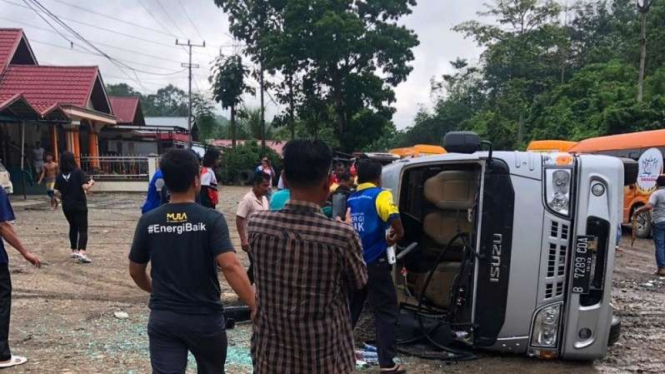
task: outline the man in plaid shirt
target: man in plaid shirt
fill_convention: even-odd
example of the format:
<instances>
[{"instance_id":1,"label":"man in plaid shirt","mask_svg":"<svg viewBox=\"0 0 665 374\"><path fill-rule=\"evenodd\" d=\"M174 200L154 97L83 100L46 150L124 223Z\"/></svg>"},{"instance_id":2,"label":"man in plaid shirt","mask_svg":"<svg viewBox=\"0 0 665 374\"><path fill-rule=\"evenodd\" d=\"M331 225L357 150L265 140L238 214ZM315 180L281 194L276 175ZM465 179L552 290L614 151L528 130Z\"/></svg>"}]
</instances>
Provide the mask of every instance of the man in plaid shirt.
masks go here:
<instances>
[{"instance_id":1,"label":"man in plaid shirt","mask_svg":"<svg viewBox=\"0 0 665 374\"><path fill-rule=\"evenodd\" d=\"M291 190L291 198L282 210L255 213L249 220L249 253L253 256L257 303L252 342L252 352L255 374L352 374L355 368L352 328L348 300L348 289L362 290L367 281L367 271L363 258L360 239L352 226L325 218L321 209L331 192L328 177L332 161L332 152L326 144L319 140L295 140L288 143L284 150L284 177Z\"/></svg>"}]
</instances>

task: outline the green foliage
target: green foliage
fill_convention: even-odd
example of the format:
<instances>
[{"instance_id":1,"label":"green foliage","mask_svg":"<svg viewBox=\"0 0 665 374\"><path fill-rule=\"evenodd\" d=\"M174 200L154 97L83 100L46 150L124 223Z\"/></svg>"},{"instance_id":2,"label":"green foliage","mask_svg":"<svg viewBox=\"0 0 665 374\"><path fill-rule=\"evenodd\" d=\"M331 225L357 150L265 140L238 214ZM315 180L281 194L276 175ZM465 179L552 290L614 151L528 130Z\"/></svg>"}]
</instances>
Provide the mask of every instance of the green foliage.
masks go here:
<instances>
[{"instance_id":1,"label":"green foliage","mask_svg":"<svg viewBox=\"0 0 665 374\"><path fill-rule=\"evenodd\" d=\"M223 109L230 109L231 113L230 128L230 136L232 140L233 147L235 147L237 138L236 117L236 112L237 108L243 101L242 95L246 93L254 94L254 89L247 85L246 79L250 71L243 66L242 59L238 54L227 58L221 56L216 59L213 69L213 75L208 79L212 85L213 100L221 104Z\"/></svg>"},{"instance_id":2,"label":"green foliage","mask_svg":"<svg viewBox=\"0 0 665 374\"><path fill-rule=\"evenodd\" d=\"M260 108L244 108L239 112L240 124L240 128L242 128L245 135L244 139L252 139L261 140L263 135L263 131L261 123L261 112ZM265 133L266 139L273 139L273 134L274 132L270 122L265 122Z\"/></svg>"},{"instance_id":3,"label":"green foliage","mask_svg":"<svg viewBox=\"0 0 665 374\"><path fill-rule=\"evenodd\" d=\"M255 141L247 141L243 144L238 145L234 148L228 148L223 151L222 160L219 175L221 183L226 184L238 184L238 179L240 172L247 170L254 172L262 156L262 151L260 145ZM265 156L271 160L272 166L279 170L281 163L281 159L274 151L268 148Z\"/></svg>"},{"instance_id":4,"label":"green foliage","mask_svg":"<svg viewBox=\"0 0 665 374\"><path fill-rule=\"evenodd\" d=\"M352 151L362 148L376 139L390 124L394 110L390 106L395 100L393 87L404 81L413 68L409 64L414 58L412 50L419 42L414 32L397 23L404 16L410 14L416 0L345 1L335 0L308 1L296 0L255 1L251 0L214 0L229 16L230 32L245 43L245 52L270 73L280 73L285 79L277 88L277 97L287 108L276 123L288 125L293 133L301 131L319 136L332 130L343 150Z\"/></svg>"},{"instance_id":5,"label":"green foliage","mask_svg":"<svg viewBox=\"0 0 665 374\"><path fill-rule=\"evenodd\" d=\"M496 0L479 16L492 18L489 22L469 21L453 28L474 40L484 49L479 66L470 66L463 60L453 61L454 73L434 81L432 93L439 96L432 111L421 110L416 116L412 126L395 137L401 146L423 143L439 144L444 132L460 129L476 131L483 137L493 142L496 149L524 148L530 140L541 139L579 140L590 137L661 128L665 117L665 27L665 1L655 1L647 18L647 56L644 100L641 104L636 101L640 55L640 18L634 0L601 0L577 2L564 18L561 7L556 1L534 0Z\"/></svg>"}]
</instances>

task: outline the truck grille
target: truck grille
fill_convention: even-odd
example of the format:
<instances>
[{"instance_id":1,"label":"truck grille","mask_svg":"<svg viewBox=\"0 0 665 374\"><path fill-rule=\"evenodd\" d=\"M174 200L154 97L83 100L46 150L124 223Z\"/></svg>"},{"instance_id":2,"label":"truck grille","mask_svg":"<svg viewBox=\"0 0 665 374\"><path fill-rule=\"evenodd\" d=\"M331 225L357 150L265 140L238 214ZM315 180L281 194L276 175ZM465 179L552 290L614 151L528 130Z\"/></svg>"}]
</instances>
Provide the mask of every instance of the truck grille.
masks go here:
<instances>
[{"instance_id":1,"label":"truck grille","mask_svg":"<svg viewBox=\"0 0 665 374\"><path fill-rule=\"evenodd\" d=\"M562 296L564 292L566 266L566 262L568 253L570 225L564 222L549 220L549 237L545 239L545 244L548 248L547 255L546 272L544 296L545 301Z\"/></svg>"}]
</instances>

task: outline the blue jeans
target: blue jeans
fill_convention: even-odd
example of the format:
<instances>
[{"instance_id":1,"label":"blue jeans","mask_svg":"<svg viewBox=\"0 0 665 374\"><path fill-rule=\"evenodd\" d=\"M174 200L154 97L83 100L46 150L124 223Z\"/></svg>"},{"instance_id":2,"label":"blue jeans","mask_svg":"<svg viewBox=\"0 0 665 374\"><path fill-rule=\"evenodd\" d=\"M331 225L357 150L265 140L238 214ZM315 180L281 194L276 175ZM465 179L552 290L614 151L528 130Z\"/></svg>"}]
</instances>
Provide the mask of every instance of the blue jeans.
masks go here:
<instances>
[{"instance_id":1,"label":"blue jeans","mask_svg":"<svg viewBox=\"0 0 665 374\"><path fill-rule=\"evenodd\" d=\"M653 236L655 247L656 261L659 269L665 268L665 222L654 223Z\"/></svg>"}]
</instances>

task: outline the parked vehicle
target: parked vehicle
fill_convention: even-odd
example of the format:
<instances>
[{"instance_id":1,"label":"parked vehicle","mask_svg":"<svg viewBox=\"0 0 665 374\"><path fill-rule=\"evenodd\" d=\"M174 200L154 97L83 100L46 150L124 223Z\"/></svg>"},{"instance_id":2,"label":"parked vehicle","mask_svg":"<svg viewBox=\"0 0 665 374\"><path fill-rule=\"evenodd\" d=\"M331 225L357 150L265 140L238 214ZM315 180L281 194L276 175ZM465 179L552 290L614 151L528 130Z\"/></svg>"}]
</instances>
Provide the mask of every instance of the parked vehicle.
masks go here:
<instances>
[{"instance_id":1,"label":"parked vehicle","mask_svg":"<svg viewBox=\"0 0 665 374\"><path fill-rule=\"evenodd\" d=\"M654 130L633 133L600 137L586 139L580 142L570 149L570 152L580 154L599 154L632 159L638 161L643 152L651 148L658 148L665 156L665 130ZM629 224L634 211L640 207L648 203L652 191L645 192L639 189L635 183L625 187L624 194L622 223ZM642 238L646 238L650 236L652 228L652 222L650 212L644 212L638 216L636 227L636 236Z\"/></svg>"},{"instance_id":2,"label":"parked vehicle","mask_svg":"<svg viewBox=\"0 0 665 374\"><path fill-rule=\"evenodd\" d=\"M380 152L357 152L352 154L356 160L352 160L352 162L356 161L360 159L367 158L380 162L384 166L396 161L400 159L400 157L390 153Z\"/></svg>"},{"instance_id":3,"label":"parked vehicle","mask_svg":"<svg viewBox=\"0 0 665 374\"><path fill-rule=\"evenodd\" d=\"M443 147L436 145L418 144L411 147L392 149L389 153L393 154L401 158L420 157L435 155L444 154L447 152Z\"/></svg>"},{"instance_id":4,"label":"parked vehicle","mask_svg":"<svg viewBox=\"0 0 665 374\"><path fill-rule=\"evenodd\" d=\"M3 164L0 161L0 187L4 188L4 189L7 194L12 194L13 192L13 185L11 181L10 174Z\"/></svg>"},{"instance_id":5,"label":"parked vehicle","mask_svg":"<svg viewBox=\"0 0 665 374\"><path fill-rule=\"evenodd\" d=\"M538 152L543 152L547 153L554 152L568 152L571 148L577 144L577 142L558 140L537 140L535 141L531 141L527 147L527 151Z\"/></svg>"},{"instance_id":6,"label":"parked vehicle","mask_svg":"<svg viewBox=\"0 0 665 374\"><path fill-rule=\"evenodd\" d=\"M481 140L473 133L448 133L444 146L450 154L401 160L383 168L383 187L392 190L407 234L398 245L396 262L393 273L401 309L400 318L420 321L412 324L400 323L401 329L418 329L420 334L436 345L441 331L448 329L456 344L493 351L522 353L541 358L560 358L574 360L592 360L606 355L608 346L619 337L620 323L610 302L615 254L616 228L621 220L622 187L624 178L623 163L617 158L593 155L573 155L566 153L504 152L480 152Z\"/></svg>"}]
</instances>

